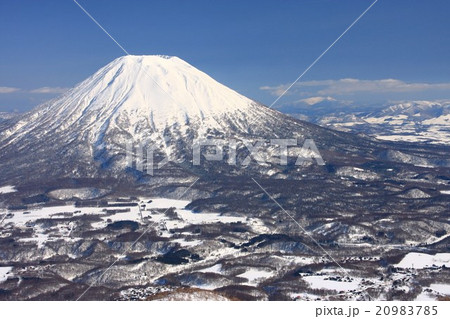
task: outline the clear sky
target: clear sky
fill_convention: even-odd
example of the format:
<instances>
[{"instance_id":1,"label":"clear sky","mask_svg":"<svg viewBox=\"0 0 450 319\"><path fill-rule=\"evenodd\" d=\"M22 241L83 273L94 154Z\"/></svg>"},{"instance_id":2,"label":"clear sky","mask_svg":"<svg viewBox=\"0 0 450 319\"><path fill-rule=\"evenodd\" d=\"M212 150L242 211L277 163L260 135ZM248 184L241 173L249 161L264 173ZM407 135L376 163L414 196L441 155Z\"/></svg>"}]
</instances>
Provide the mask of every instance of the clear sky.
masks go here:
<instances>
[{"instance_id":1,"label":"clear sky","mask_svg":"<svg viewBox=\"0 0 450 319\"><path fill-rule=\"evenodd\" d=\"M108 0L78 0L131 54L161 54L178 56L225 84L245 95L270 105L281 89L291 82L371 4L373 0L183 0L122 1ZM401 99L437 99L450 98L450 0L380 0L313 68L312 68L290 94L280 100L280 105L306 98L322 96L361 102ZM26 110L78 83L109 62L124 54L71 0L0 0L0 111Z\"/></svg>"}]
</instances>

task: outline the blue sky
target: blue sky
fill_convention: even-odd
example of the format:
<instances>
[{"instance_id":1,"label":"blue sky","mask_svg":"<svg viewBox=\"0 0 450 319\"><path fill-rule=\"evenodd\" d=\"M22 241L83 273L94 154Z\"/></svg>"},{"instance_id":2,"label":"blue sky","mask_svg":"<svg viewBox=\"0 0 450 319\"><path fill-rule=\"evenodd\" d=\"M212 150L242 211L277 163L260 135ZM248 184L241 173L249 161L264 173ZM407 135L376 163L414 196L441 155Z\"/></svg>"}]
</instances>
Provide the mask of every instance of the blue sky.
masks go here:
<instances>
[{"instance_id":1,"label":"blue sky","mask_svg":"<svg viewBox=\"0 0 450 319\"><path fill-rule=\"evenodd\" d=\"M280 89L291 82L371 4L373 0L226 0L203 1L167 0L146 1L78 0L131 54L162 54L178 56L225 84L245 95L267 104L272 103ZM301 83L279 101L280 105L312 97L321 96L353 101L357 103L379 103L389 100L416 99L450 99L450 18L450 0L380 0L306 75ZM27 110L71 87L123 53L71 0L12 1L0 0L0 111Z\"/></svg>"}]
</instances>

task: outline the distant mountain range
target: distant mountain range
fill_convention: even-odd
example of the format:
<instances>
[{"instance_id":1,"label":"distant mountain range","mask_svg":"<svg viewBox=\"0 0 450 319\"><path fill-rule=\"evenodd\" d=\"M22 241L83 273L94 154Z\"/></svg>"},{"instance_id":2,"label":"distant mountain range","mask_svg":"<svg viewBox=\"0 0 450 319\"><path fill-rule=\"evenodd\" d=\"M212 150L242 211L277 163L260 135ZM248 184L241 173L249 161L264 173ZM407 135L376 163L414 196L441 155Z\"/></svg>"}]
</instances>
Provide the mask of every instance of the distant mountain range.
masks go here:
<instances>
[{"instance_id":1,"label":"distant mountain range","mask_svg":"<svg viewBox=\"0 0 450 319\"><path fill-rule=\"evenodd\" d=\"M373 107L368 110L362 111L354 108L336 104L337 102L326 100L313 105L297 110L296 114L291 114L295 117L310 121L319 125L342 131L356 133L360 133L374 137L381 140L408 142L426 142L447 145L450 143L450 101L408 101L384 106L374 110Z\"/></svg>"}]
</instances>

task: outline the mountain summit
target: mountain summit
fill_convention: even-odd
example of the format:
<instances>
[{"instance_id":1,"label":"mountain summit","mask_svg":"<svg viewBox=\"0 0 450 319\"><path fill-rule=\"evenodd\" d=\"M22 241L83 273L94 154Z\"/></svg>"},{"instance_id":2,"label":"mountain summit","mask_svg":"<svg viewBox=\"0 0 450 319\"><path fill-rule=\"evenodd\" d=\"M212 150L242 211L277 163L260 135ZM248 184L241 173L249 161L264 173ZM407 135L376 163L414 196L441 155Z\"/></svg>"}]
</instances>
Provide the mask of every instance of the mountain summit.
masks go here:
<instances>
[{"instance_id":1,"label":"mountain summit","mask_svg":"<svg viewBox=\"0 0 450 319\"><path fill-rule=\"evenodd\" d=\"M123 56L108 64L75 88L65 97L56 102L57 106L52 106L53 110L58 110L58 114L63 114L68 123L76 123L90 121L105 125L113 125L127 119L126 128L134 134L139 125L154 130L161 130L174 125L183 125L198 121L218 122L225 114L239 116L248 112L255 103L251 100L226 87L184 61L176 57L160 56Z\"/></svg>"}]
</instances>

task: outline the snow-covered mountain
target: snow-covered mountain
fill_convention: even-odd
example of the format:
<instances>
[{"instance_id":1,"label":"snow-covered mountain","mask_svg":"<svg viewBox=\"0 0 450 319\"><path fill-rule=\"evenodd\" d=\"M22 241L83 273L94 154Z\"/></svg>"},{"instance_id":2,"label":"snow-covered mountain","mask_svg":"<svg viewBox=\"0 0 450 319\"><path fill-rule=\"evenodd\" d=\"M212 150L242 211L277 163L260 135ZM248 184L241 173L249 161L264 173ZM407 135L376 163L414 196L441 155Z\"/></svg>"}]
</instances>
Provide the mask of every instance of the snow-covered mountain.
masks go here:
<instances>
[{"instance_id":1,"label":"snow-covered mountain","mask_svg":"<svg viewBox=\"0 0 450 319\"><path fill-rule=\"evenodd\" d=\"M419 142L430 142L436 144L448 144L450 141L450 101L409 101L388 105L376 111L369 112L337 113L328 114L315 118L315 123L325 126L344 131L358 133L362 133L373 136L381 140Z\"/></svg>"},{"instance_id":2,"label":"snow-covered mountain","mask_svg":"<svg viewBox=\"0 0 450 319\"><path fill-rule=\"evenodd\" d=\"M155 146L161 157L169 157L174 163L192 160L192 142L201 138L244 139L297 138L300 142L306 138L314 138L317 143L334 140L339 144L343 137L335 138L340 134L290 117L260 104L219 83L206 74L177 57L159 56L124 56L113 61L63 95L40 106L21 117L0 125L0 157L3 175L19 178L27 170L45 172L50 176L98 176L99 169L114 174L124 170L126 145L150 144ZM246 152L242 141L238 146L238 153ZM269 150L269 158L274 156ZM267 171L273 169L268 164Z\"/></svg>"},{"instance_id":3,"label":"snow-covered mountain","mask_svg":"<svg viewBox=\"0 0 450 319\"><path fill-rule=\"evenodd\" d=\"M389 106L378 112L375 112L371 115L376 115L380 116L382 115L389 116L404 115L413 116L417 118L426 119L438 117L445 114L449 114L450 101L444 101L408 101L394 104Z\"/></svg>"},{"instance_id":4,"label":"snow-covered mountain","mask_svg":"<svg viewBox=\"0 0 450 319\"><path fill-rule=\"evenodd\" d=\"M112 130L119 130L121 134L128 134L138 138L150 132L160 132L168 128L177 129L182 131L192 124L201 124L205 128L223 129L223 125L228 122L233 122L237 129L248 130L249 124L244 121L249 118L253 119L261 110L255 102L220 84L207 75L177 57L155 56L125 56L115 60L62 96L38 108L21 121L0 135L3 141L13 142L24 137L29 133L39 133L39 137L52 131L56 134L72 134L76 129L78 139L81 135L92 144L99 144L103 136Z\"/></svg>"}]
</instances>

